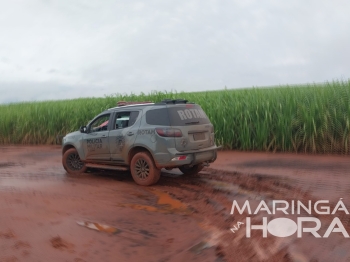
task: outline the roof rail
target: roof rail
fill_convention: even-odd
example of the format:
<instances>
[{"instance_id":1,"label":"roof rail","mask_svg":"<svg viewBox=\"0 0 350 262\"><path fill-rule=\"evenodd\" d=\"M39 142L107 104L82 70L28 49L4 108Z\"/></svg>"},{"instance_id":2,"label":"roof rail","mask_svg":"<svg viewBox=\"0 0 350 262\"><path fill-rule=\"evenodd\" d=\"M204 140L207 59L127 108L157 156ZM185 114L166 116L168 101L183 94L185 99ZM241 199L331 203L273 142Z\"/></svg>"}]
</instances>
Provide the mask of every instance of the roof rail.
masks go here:
<instances>
[{"instance_id":1,"label":"roof rail","mask_svg":"<svg viewBox=\"0 0 350 262\"><path fill-rule=\"evenodd\" d=\"M132 102L122 101L118 101L117 103L117 107L109 108L108 110L114 109L122 107L136 106L149 105L153 105L154 103L149 101L141 102Z\"/></svg>"},{"instance_id":2,"label":"roof rail","mask_svg":"<svg viewBox=\"0 0 350 262\"><path fill-rule=\"evenodd\" d=\"M189 101L188 100L182 99L173 99L175 100L169 99L165 99L161 101L161 103L170 104L185 104Z\"/></svg>"},{"instance_id":3,"label":"roof rail","mask_svg":"<svg viewBox=\"0 0 350 262\"><path fill-rule=\"evenodd\" d=\"M150 101L138 102L133 101L133 102L122 101L118 101L117 103L117 107L123 106L134 105L150 104L154 104Z\"/></svg>"}]
</instances>

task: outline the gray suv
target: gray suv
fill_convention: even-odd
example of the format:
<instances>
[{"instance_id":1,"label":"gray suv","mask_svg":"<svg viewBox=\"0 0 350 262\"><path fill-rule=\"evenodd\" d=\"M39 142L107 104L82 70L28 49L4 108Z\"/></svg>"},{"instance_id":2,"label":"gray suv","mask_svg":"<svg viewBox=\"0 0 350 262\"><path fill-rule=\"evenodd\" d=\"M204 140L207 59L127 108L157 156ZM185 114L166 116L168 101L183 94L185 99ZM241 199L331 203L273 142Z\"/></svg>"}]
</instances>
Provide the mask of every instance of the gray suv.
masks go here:
<instances>
[{"instance_id":1,"label":"gray suv","mask_svg":"<svg viewBox=\"0 0 350 262\"><path fill-rule=\"evenodd\" d=\"M199 105L182 100L164 100L158 103L131 103L123 102L117 107L109 109L101 113L78 131L67 134L63 139L62 150L62 160L63 166L69 174L77 174L84 173L87 168L96 168L126 171L130 169L133 179L137 184L146 186L154 184L159 180L162 168L168 169L179 168L181 172L187 175L196 174L216 159L218 147L215 145L214 128L209 119Z\"/></svg>"}]
</instances>

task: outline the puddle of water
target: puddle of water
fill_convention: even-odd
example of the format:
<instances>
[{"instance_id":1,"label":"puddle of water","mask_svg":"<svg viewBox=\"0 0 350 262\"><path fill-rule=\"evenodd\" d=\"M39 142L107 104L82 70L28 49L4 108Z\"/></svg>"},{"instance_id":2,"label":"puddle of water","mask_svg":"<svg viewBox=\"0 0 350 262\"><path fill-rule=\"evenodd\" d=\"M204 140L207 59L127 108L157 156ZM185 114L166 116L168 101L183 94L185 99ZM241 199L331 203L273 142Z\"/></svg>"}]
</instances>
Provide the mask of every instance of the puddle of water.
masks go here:
<instances>
[{"instance_id":1,"label":"puddle of water","mask_svg":"<svg viewBox=\"0 0 350 262\"><path fill-rule=\"evenodd\" d=\"M87 221L77 221L77 223L78 225L86 227L90 229L97 230L97 231L109 233L114 234L120 232L120 230L116 228L111 226L105 225L99 223Z\"/></svg>"},{"instance_id":2,"label":"puddle of water","mask_svg":"<svg viewBox=\"0 0 350 262\"><path fill-rule=\"evenodd\" d=\"M0 162L0 168L3 168L16 166L20 166L20 165L19 163L9 162Z\"/></svg>"},{"instance_id":3,"label":"puddle of water","mask_svg":"<svg viewBox=\"0 0 350 262\"><path fill-rule=\"evenodd\" d=\"M235 185L228 183L220 181L206 179L202 178L201 180L209 184L215 189L227 192L234 193L240 193L240 192L242 189L237 185Z\"/></svg>"},{"instance_id":4,"label":"puddle of water","mask_svg":"<svg viewBox=\"0 0 350 262\"><path fill-rule=\"evenodd\" d=\"M132 208L138 210L144 210L152 212L167 213L177 213L188 214L192 213L190 211L185 204L178 200L173 198L168 194L165 192L153 189L147 189L147 192L148 191L157 197L157 201L156 206L145 205L135 204L120 204L117 206L123 207L127 207ZM149 198L148 196L139 194L134 194L139 198L148 200Z\"/></svg>"},{"instance_id":5,"label":"puddle of water","mask_svg":"<svg viewBox=\"0 0 350 262\"><path fill-rule=\"evenodd\" d=\"M191 247L188 251L193 252L197 254L201 253L204 249L210 248L214 246L216 246L220 243L220 239L221 237L224 233L223 231L211 226L210 226L206 223L203 222L198 225L203 229L208 232L209 236L208 236L203 240L197 244Z\"/></svg>"},{"instance_id":6,"label":"puddle of water","mask_svg":"<svg viewBox=\"0 0 350 262\"><path fill-rule=\"evenodd\" d=\"M231 184L226 182L213 180L205 179L200 179L210 185L215 189L223 192L227 192L232 194L236 196L238 195L255 199L263 199L262 197L256 194L256 192L246 190L237 185Z\"/></svg>"},{"instance_id":7,"label":"puddle of water","mask_svg":"<svg viewBox=\"0 0 350 262\"><path fill-rule=\"evenodd\" d=\"M222 236L227 232L214 226L209 224L208 221L203 221L198 224L200 228L207 232L207 236L199 243L193 246L189 249L187 250L198 254L200 253L205 249L217 246L215 247L220 247L220 244L222 240Z\"/></svg>"},{"instance_id":8,"label":"puddle of water","mask_svg":"<svg viewBox=\"0 0 350 262\"><path fill-rule=\"evenodd\" d=\"M28 177L18 178L14 178L10 177L8 178L2 178L0 181L0 191L5 191L2 189L7 188L13 188L13 190L26 190L45 189L47 192L51 186L57 186L57 183L61 181L58 180L54 181L48 181L37 178L29 179Z\"/></svg>"},{"instance_id":9,"label":"puddle of water","mask_svg":"<svg viewBox=\"0 0 350 262\"><path fill-rule=\"evenodd\" d=\"M191 252L193 252L197 254L201 253L202 250L209 248L212 246L211 244L205 241L201 241L201 242L193 246L188 250Z\"/></svg>"}]
</instances>

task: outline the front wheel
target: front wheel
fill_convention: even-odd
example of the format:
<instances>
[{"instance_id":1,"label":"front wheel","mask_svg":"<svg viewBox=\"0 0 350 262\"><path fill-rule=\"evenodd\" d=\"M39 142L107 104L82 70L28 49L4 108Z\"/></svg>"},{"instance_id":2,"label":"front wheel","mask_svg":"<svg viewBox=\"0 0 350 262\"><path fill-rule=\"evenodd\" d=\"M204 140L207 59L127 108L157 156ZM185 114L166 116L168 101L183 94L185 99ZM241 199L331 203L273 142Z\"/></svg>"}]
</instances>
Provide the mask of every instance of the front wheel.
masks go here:
<instances>
[{"instance_id":1,"label":"front wheel","mask_svg":"<svg viewBox=\"0 0 350 262\"><path fill-rule=\"evenodd\" d=\"M188 175L194 175L199 173L203 168L204 167L200 164L196 165L195 165L191 167L187 167L185 166L179 167L179 169L183 174Z\"/></svg>"},{"instance_id":2,"label":"front wheel","mask_svg":"<svg viewBox=\"0 0 350 262\"><path fill-rule=\"evenodd\" d=\"M81 160L77 151L75 148L71 148L64 153L62 159L62 163L64 168L68 173L72 175L76 175L84 173L87 169L87 168L84 162L82 161Z\"/></svg>"},{"instance_id":3,"label":"front wheel","mask_svg":"<svg viewBox=\"0 0 350 262\"><path fill-rule=\"evenodd\" d=\"M146 152L139 152L134 155L131 161L130 167L132 176L135 182L140 185L145 186L149 186L154 184L157 183L160 177L161 172L155 165L151 156Z\"/></svg>"}]
</instances>

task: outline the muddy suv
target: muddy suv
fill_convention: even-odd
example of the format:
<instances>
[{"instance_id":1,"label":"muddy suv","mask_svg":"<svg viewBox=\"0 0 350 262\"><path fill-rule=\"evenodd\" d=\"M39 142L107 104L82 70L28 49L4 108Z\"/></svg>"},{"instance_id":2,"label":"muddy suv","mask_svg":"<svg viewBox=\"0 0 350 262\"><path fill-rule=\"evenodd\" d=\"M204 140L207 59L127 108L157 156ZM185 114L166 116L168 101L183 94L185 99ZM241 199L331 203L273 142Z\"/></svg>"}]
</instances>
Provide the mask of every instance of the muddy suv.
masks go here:
<instances>
[{"instance_id":1,"label":"muddy suv","mask_svg":"<svg viewBox=\"0 0 350 262\"><path fill-rule=\"evenodd\" d=\"M196 174L205 166L216 160L218 146L215 145L214 134L214 128L209 119L199 105L182 100L164 100L159 103L130 104L124 103L120 106L106 110L98 115L85 126L80 127L80 131L67 134L63 139L62 162L64 167L69 174L79 174L84 172L89 168L95 168L130 171L135 182L140 185L153 185L159 180L162 168L170 169L178 168L186 175Z\"/></svg>"}]
</instances>

